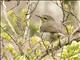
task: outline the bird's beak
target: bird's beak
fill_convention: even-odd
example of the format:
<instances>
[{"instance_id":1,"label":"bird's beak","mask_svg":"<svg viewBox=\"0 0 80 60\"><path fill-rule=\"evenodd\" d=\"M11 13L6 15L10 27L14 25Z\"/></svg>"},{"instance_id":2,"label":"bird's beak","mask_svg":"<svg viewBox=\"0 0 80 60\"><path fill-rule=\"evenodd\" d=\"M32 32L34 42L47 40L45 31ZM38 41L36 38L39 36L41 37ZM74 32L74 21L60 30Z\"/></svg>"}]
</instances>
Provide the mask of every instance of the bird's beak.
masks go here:
<instances>
[{"instance_id":1,"label":"bird's beak","mask_svg":"<svg viewBox=\"0 0 80 60\"><path fill-rule=\"evenodd\" d=\"M42 18L41 16L37 15L36 14L37 17Z\"/></svg>"},{"instance_id":2,"label":"bird's beak","mask_svg":"<svg viewBox=\"0 0 80 60\"><path fill-rule=\"evenodd\" d=\"M42 19L44 18L38 15L35 15L41 19L41 21L45 21Z\"/></svg>"}]
</instances>

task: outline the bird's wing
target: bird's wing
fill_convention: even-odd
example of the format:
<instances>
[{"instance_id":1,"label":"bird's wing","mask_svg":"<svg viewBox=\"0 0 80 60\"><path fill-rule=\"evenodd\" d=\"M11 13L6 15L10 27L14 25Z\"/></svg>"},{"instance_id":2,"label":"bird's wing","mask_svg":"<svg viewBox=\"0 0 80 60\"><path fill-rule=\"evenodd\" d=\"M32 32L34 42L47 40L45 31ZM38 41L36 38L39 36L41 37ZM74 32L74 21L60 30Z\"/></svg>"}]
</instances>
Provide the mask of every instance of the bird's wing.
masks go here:
<instances>
[{"instance_id":1,"label":"bird's wing","mask_svg":"<svg viewBox=\"0 0 80 60\"><path fill-rule=\"evenodd\" d=\"M43 23L41 27L41 31L46 32L60 33L65 34L65 27L63 25L59 24L55 23L57 22L52 21L48 21L48 22Z\"/></svg>"},{"instance_id":2,"label":"bird's wing","mask_svg":"<svg viewBox=\"0 0 80 60\"><path fill-rule=\"evenodd\" d=\"M56 24L54 27L54 22L50 21L43 23L41 27L41 31L46 32L56 32L57 31L56 26Z\"/></svg>"}]
</instances>

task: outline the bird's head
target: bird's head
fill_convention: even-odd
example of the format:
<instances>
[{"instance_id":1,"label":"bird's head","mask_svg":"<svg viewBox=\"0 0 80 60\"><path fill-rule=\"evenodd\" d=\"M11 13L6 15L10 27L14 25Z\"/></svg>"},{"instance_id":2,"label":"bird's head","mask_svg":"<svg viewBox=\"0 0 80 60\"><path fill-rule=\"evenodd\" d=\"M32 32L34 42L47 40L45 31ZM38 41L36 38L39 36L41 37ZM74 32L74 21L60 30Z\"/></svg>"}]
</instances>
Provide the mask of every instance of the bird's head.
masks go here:
<instances>
[{"instance_id":1,"label":"bird's head","mask_svg":"<svg viewBox=\"0 0 80 60\"><path fill-rule=\"evenodd\" d=\"M38 17L43 21L41 22L51 21L49 20L54 20L53 17L52 17L48 15L44 15L40 16L36 15Z\"/></svg>"}]
</instances>

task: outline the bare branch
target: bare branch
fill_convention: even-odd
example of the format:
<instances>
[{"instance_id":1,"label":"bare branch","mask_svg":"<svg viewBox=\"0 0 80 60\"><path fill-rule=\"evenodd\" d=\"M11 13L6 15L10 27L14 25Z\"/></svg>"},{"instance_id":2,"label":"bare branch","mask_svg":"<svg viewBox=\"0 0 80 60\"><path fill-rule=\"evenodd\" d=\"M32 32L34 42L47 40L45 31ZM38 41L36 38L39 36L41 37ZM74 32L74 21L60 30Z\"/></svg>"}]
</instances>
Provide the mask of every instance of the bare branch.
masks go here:
<instances>
[{"instance_id":1,"label":"bare branch","mask_svg":"<svg viewBox=\"0 0 80 60\"><path fill-rule=\"evenodd\" d=\"M28 1L28 10L26 16L27 14L27 25L25 29L24 36L25 41L26 39L29 40L29 36L30 32L29 28L29 24L31 16L31 15L35 10L36 9L39 2L38 0L35 6L31 12L31 9L33 8L30 8L32 3L30 2L32 1Z\"/></svg>"},{"instance_id":2,"label":"bare branch","mask_svg":"<svg viewBox=\"0 0 80 60\"><path fill-rule=\"evenodd\" d=\"M33 13L36 9L39 2L39 0L38 0L35 6L32 11L31 11L26 15L29 15ZM31 4L29 4L28 9L32 10L30 9L33 9L29 7L31 7ZM32 4L33 4L33 3L32 2Z\"/></svg>"},{"instance_id":3,"label":"bare branch","mask_svg":"<svg viewBox=\"0 0 80 60\"><path fill-rule=\"evenodd\" d=\"M20 0L15 1L18 3L13 7L7 11L7 12L14 9L19 6L20 2Z\"/></svg>"},{"instance_id":4,"label":"bare branch","mask_svg":"<svg viewBox=\"0 0 80 60\"><path fill-rule=\"evenodd\" d=\"M63 10L74 17L75 17L76 20L80 23L80 22L76 15L70 11L66 11L64 8ZM56 1L56 5L62 9L62 7L58 5L58 3Z\"/></svg>"},{"instance_id":5,"label":"bare branch","mask_svg":"<svg viewBox=\"0 0 80 60\"><path fill-rule=\"evenodd\" d=\"M6 6L3 0L3 12L5 19L8 23L8 24L16 36L17 36L17 34L15 30L9 20L7 15Z\"/></svg>"}]
</instances>

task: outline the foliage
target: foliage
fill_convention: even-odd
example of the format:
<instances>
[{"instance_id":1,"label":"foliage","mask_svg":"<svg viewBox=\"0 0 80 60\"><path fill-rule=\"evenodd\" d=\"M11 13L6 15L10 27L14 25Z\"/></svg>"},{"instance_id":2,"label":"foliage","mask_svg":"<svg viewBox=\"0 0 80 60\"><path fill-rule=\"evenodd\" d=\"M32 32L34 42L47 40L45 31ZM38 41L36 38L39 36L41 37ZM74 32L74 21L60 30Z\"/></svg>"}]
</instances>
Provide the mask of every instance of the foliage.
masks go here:
<instances>
[{"instance_id":1,"label":"foliage","mask_svg":"<svg viewBox=\"0 0 80 60\"><path fill-rule=\"evenodd\" d=\"M41 40L42 39L37 36L32 36L31 39L31 44L34 46L35 45L41 41Z\"/></svg>"},{"instance_id":2,"label":"foliage","mask_svg":"<svg viewBox=\"0 0 80 60\"><path fill-rule=\"evenodd\" d=\"M80 42L73 41L70 45L64 46L62 54L62 58L65 60L67 59L70 60L80 60L79 54L80 50Z\"/></svg>"},{"instance_id":3,"label":"foliage","mask_svg":"<svg viewBox=\"0 0 80 60\"><path fill-rule=\"evenodd\" d=\"M31 36L32 36L39 33L39 31L40 25L39 25L32 21L30 21L29 28L30 28L30 32Z\"/></svg>"},{"instance_id":4,"label":"foliage","mask_svg":"<svg viewBox=\"0 0 80 60\"><path fill-rule=\"evenodd\" d=\"M54 52L56 55L57 53L55 53L55 50L59 48L63 48L63 51L62 52L60 52L60 57L59 58L61 57L61 59L63 59L63 60L80 60L80 56L79 55L80 55L80 41L78 43L77 40L76 41L72 41L72 43L67 43L68 44L62 47L59 44L60 43L60 40L62 41L62 40L66 40L66 37L65 36L60 36L60 38L59 37L57 37L58 39L57 40L53 42L52 39L51 42L48 40L47 39L43 39L44 36L41 35L42 32L40 31L40 24L37 23L37 22L34 21L35 21L30 19L29 26L27 26L27 22L28 20L26 18L27 15L26 15L27 14L27 9L26 8L24 8L20 10L19 13L17 13L15 14L14 10L11 10L7 12L7 15L9 19L9 21L14 29L16 33L16 35L15 36L9 25L8 25L7 21L5 21L5 19L2 19L2 21L1 21L1 26L0 29L1 29L1 35L0 35L0 38L2 38L2 44L4 44L2 45L3 47L2 47L2 56L5 58L5 60L12 60L13 59L13 60L37 60L40 57L42 58L42 60L47 60L45 56L47 55L48 56L48 55L53 57L54 56ZM72 35L74 30L74 26L71 23L73 22L66 24L66 25L69 35ZM25 28L26 29L26 27L28 27L29 30L28 32L30 32L29 40L24 39ZM68 4L69 2L67 0L64 0L65 3L67 4L65 5L66 9L68 9L69 7L68 7ZM73 21L72 17L70 17L68 19L69 22L72 20ZM55 48L57 44L58 43L58 47L57 48ZM64 42L61 42L61 43L64 43ZM56 38L56 36L54 38ZM54 47L55 49L53 49ZM8 53L10 54L8 55ZM46 55L44 55L46 53ZM12 57L12 59L10 57ZM43 58L44 56L45 58ZM52 33L54 33L52 32ZM28 37L26 36L26 37ZM56 42L58 42L56 43ZM67 10L66 10L67 11ZM18 15L17 15L18 14ZM56 34L55 34L56 35ZM55 45L55 46L54 46ZM53 56L52 55L53 55Z\"/></svg>"}]
</instances>

